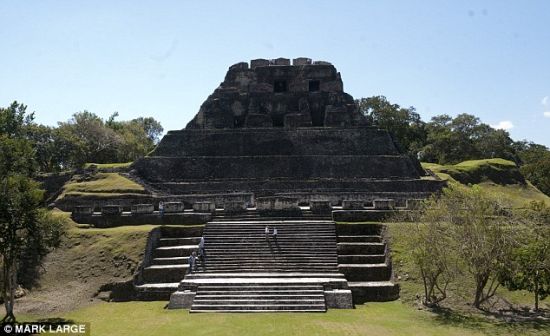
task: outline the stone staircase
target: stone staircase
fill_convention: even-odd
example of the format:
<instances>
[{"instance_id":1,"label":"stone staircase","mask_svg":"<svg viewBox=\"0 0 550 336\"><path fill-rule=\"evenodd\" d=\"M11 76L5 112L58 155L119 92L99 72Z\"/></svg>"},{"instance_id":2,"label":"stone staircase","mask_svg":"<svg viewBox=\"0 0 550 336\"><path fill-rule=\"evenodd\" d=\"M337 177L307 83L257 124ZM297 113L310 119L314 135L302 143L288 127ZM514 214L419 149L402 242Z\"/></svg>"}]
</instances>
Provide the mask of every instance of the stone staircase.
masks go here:
<instances>
[{"instance_id":1,"label":"stone staircase","mask_svg":"<svg viewBox=\"0 0 550 336\"><path fill-rule=\"evenodd\" d=\"M198 246L202 232L202 227L161 227L154 230L149 238L145 259L141 269L135 281L135 287L138 300L168 300L171 293L177 290L179 283L184 277L188 270L188 259L192 251L198 250Z\"/></svg>"},{"instance_id":2,"label":"stone staircase","mask_svg":"<svg viewBox=\"0 0 550 336\"><path fill-rule=\"evenodd\" d=\"M334 306L337 294L347 296L347 305L351 307L351 292L346 290L347 284L346 280L337 268L338 262L337 258L335 224L331 221L323 220L216 220L208 223L204 229L206 261L204 267L193 273L186 275L177 292L173 294L169 308L191 308L190 312L273 312L280 311L321 312L326 311L327 306ZM266 225L272 234L274 226L278 231L277 239L270 234L266 239L265 232Z\"/></svg>"},{"instance_id":3,"label":"stone staircase","mask_svg":"<svg viewBox=\"0 0 550 336\"><path fill-rule=\"evenodd\" d=\"M399 286L392 282L392 269L387 246L383 235L385 227L381 224L340 224L337 226L338 254L338 270L343 273L348 281L349 288L353 294L354 303L359 304L369 301L387 301L396 300L399 296Z\"/></svg>"}]
</instances>

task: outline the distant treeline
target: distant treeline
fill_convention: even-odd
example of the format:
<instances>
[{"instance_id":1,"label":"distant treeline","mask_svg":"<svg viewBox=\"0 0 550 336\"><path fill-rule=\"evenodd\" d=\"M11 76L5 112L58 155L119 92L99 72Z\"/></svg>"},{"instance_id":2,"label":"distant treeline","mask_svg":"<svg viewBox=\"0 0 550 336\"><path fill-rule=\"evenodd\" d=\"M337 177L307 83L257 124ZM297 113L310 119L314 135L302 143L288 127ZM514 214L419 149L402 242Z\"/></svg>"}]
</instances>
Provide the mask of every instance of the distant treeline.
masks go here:
<instances>
[{"instance_id":1,"label":"distant treeline","mask_svg":"<svg viewBox=\"0 0 550 336\"><path fill-rule=\"evenodd\" d=\"M507 131L494 128L487 124L481 122L479 118L469 114L461 114L453 118L445 114L435 116L428 122L423 121L413 106L406 108L391 103L383 96L375 96L356 100L360 111L367 117L371 124L389 130L393 135L397 143L401 145L401 150L417 157L422 161L441 164L455 164L463 161L498 157L516 162L525 176L529 180L543 192L550 196L550 150L545 146L524 140L520 141L513 141Z\"/></svg>"}]
</instances>

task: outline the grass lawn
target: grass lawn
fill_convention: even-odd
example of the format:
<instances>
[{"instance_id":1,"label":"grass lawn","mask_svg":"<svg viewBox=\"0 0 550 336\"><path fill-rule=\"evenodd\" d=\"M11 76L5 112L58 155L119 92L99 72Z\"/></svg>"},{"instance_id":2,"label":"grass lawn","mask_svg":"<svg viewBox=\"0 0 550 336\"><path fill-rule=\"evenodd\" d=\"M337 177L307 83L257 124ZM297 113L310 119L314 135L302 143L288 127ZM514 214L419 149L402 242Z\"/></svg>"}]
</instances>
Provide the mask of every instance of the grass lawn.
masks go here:
<instances>
[{"instance_id":1,"label":"grass lawn","mask_svg":"<svg viewBox=\"0 0 550 336\"><path fill-rule=\"evenodd\" d=\"M92 336L111 335L123 336L158 335L166 336L177 335L338 335L371 335L382 336L397 335L402 336L415 335L548 335L550 330L548 325L526 324L509 324L501 322L488 322L482 319L468 318L462 316L438 314L416 309L399 301L383 303L373 303L359 306L353 310L330 310L326 313L220 314L189 314L187 310L164 310L165 302L100 303L60 316L51 316L51 318L61 318L77 322L90 322ZM19 316L21 320L34 320L31 316Z\"/></svg>"}]
</instances>

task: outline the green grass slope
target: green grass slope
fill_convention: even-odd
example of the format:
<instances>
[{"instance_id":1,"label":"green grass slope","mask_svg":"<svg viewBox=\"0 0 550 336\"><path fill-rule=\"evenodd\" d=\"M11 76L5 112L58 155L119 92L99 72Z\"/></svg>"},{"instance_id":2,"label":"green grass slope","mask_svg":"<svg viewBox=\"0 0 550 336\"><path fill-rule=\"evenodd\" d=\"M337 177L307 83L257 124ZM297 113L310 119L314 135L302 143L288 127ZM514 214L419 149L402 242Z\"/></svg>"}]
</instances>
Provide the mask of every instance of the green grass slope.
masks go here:
<instances>
[{"instance_id":1,"label":"green grass slope","mask_svg":"<svg viewBox=\"0 0 550 336\"><path fill-rule=\"evenodd\" d=\"M147 195L148 193L143 186L129 179L118 173L97 173L90 176L76 175L68 182L63 186L63 190L58 199L58 200L67 196L75 197L84 196L101 198L102 197L109 197L127 195L135 196L140 195Z\"/></svg>"},{"instance_id":2,"label":"green grass slope","mask_svg":"<svg viewBox=\"0 0 550 336\"><path fill-rule=\"evenodd\" d=\"M521 208L531 201L543 201L550 205L550 198L541 192L529 182L525 179L514 162L502 159L496 158L494 159L474 160L466 161L453 165L440 165L432 163L422 163L422 167L431 171L441 178L452 183L457 183L465 185L470 185L477 184L483 189L501 200L506 204L511 207Z\"/></svg>"}]
</instances>

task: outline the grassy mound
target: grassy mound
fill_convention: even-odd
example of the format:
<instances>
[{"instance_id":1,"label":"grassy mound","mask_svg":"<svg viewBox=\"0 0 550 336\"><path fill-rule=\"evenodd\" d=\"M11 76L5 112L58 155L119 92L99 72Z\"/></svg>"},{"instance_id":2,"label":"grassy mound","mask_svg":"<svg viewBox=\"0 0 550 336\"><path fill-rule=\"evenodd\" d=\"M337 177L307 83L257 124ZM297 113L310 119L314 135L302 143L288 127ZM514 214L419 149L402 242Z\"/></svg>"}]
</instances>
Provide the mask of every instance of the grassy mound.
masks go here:
<instances>
[{"instance_id":1,"label":"grassy mound","mask_svg":"<svg viewBox=\"0 0 550 336\"><path fill-rule=\"evenodd\" d=\"M550 204L550 198L541 192L525 179L514 162L498 158L490 159L465 161L454 165L440 165L432 163L422 163L422 168L430 170L443 179L449 181L449 183L458 183L466 185L473 184L477 184L483 189L505 202L508 206L517 208L523 207L528 203L532 201L544 201Z\"/></svg>"},{"instance_id":2,"label":"grassy mound","mask_svg":"<svg viewBox=\"0 0 550 336\"><path fill-rule=\"evenodd\" d=\"M94 196L98 197L113 196L144 194L148 194L148 193L143 186L117 173L97 173L90 176L76 175L67 183L63 186L63 191L58 199L68 196Z\"/></svg>"},{"instance_id":3,"label":"grassy mound","mask_svg":"<svg viewBox=\"0 0 550 336\"><path fill-rule=\"evenodd\" d=\"M463 184L478 184L482 182L491 182L502 185L513 184L525 184L526 182L515 163L504 159L495 158L495 159L474 160L466 161L453 165L441 165L430 163L422 163L423 168L429 169L435 173L440 174L447 178L451 178L454 180Z\"/></svg>"}]
</instances>

